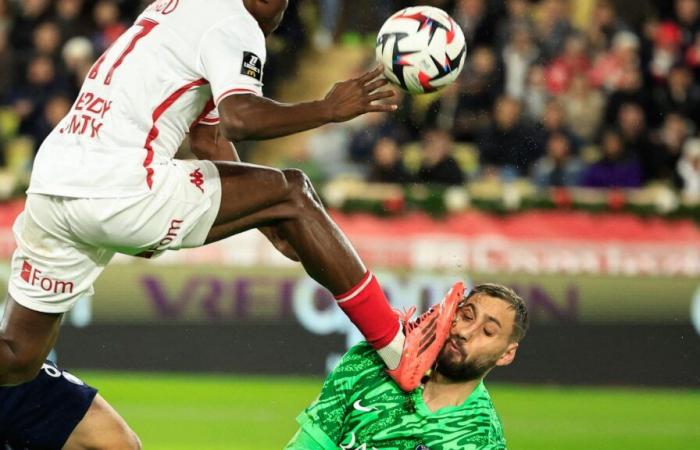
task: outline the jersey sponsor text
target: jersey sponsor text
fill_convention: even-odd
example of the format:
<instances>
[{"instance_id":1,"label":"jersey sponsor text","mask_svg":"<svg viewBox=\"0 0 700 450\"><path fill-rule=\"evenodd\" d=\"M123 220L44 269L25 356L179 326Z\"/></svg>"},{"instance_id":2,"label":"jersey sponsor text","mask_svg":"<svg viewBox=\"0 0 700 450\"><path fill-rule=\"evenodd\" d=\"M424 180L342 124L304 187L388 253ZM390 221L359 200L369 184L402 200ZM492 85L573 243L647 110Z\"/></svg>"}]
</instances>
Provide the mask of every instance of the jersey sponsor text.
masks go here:
<instances>
[{"instance_id":1,"label":"jersey sponsor text","mask_svg":"<svg viewBox=\"0 0 700 450\"><path fill-rule=\"evenodd\" d=\"M24 261L22 266L21 277L24 281L33 286L38 286L43 290L55 294L72 294L74 289L74 284L73 282L54 279L43 275L42 271L32 266L28 261Z\"/></svg>"}]
</instances>

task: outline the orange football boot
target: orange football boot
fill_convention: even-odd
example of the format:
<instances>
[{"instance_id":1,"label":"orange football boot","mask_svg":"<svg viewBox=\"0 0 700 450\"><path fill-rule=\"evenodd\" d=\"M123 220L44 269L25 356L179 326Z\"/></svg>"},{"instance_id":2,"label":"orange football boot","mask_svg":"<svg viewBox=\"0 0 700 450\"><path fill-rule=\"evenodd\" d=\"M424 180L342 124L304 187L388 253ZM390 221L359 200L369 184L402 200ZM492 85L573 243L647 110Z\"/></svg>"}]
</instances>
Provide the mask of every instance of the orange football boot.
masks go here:
<instances>
[{"instance_id":1,"label":"orange football boot","mask_svg":"<svg viewBox=\"0 0 700 450\"><path fill-rule=\"evenodd\" d=\"M413 307L399 315L402 323L405 336L405 341L402 355L398 367L393 370L387 369L387 373L392 377L402 390L409 392L420 386L422 378L432 367L446 341L455 316L458 305L463 298L465 289L463 282L457 282L452 287L444 299L414 320L409 320L417 308Z\"/></svg>"}]
</instances>

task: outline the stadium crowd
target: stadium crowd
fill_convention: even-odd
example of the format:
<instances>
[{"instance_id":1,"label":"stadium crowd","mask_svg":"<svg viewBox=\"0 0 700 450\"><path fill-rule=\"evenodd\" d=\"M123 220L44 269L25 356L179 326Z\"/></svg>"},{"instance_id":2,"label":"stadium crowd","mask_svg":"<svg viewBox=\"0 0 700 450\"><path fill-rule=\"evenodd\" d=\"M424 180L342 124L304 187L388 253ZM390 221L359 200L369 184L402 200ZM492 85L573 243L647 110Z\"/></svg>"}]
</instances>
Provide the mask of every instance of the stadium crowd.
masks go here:
<instances>
[{"instance_id":1,"label":"stadium crowd","mask_svg":"<svg viewBox=\"0 0 700 450\"><path fill-rule=\"evenodd\" d=\"M538 187L579 186L598 188L635 188L659 181L680 190L686 198L700 199L700 0L640 1L636 17L620 10L612 0L569 1L565 0L443 0L374 2L358 0L356 8L338 0L313 1L318 16L315 33L310 37L298 11L313 0L290 1L291 8L271 50L265 74L267 92L273 95L282 76L294 72L300 50L308 42L323 52L345 33L355 31L372 37L385 17L401 7L416 3L437 5L451 12L463 29L469 46L466 67L459 81L427 101L404 95L397 115L372 116L345 126L328 126L311 137L308 151L322 178L329 179L348 169L377 182L458 185L478 178L493 177L505 181L525 177ZM30 171L31 155L49 132L68 111L84 77L97 56L117 38L149 0L0 0L0 165ZM413 168L406 165L406 148L419 148L419 163ZM584 4L591 6L585 20L574 20L574 11ZM0 197L10 189L6 177L0 174Z\"/></svg>"},{"instance_id":2,"label":"stadium crowd","mask_svg":"<svg viewBox=\"0 0 700 450\"><path fill-rule=\"evenodd\" d=\"M447 88L427 106L414 97L404 97L399 115L370 118L341 140L337 131L329 132L329 139L312 143L312 154L322 154L329 144L345 143L344 154L372 181L401 183L426 182L458 186L468 179L493 177L506 181L527 176L537 187L578 186L597 188L637 188L658 182L683 190L688 199L700 197L700 141L697 137L700 120L700 3L696 0L638 2L638 20L620 13L614 1L512 0L501 2L481 0L432 1L450 12L464 30L469 49L466 67L458 82ZM421 142L421 163L417 170L408 170L402 153L410 142ZM583 25L576 25L572 15L585 3L590 7ZM323 44L326 29L313 42ZM332 171L339 166L325 163Z\"/></svg>"}]
</instances>

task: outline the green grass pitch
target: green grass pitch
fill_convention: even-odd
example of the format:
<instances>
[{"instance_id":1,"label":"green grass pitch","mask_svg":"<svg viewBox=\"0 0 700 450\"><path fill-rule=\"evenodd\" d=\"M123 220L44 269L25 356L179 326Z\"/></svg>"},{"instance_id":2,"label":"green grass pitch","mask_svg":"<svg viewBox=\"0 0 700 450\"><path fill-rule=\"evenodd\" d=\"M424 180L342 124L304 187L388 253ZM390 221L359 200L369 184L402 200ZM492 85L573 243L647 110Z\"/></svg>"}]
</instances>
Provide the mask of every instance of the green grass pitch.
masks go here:
<instances>
[{"instance_id":1,"label":"green grass pitch","mask_svg":"<svg viewBox=\"0 0 700 450\"><path fill-rule=\"evenodd\" d=\"M85 381L97 387L141 437L146 450L234 449L239 450L281 449L296 430L295 417L318 394L322 380L318 378L280 378L207 375L135 374L94 372L77 372ZM510 450L683 450L700 448L700 390L645 390L622 388L565 388L490 384L489 388L504 425Z\"/></svg>"}]
</instances>

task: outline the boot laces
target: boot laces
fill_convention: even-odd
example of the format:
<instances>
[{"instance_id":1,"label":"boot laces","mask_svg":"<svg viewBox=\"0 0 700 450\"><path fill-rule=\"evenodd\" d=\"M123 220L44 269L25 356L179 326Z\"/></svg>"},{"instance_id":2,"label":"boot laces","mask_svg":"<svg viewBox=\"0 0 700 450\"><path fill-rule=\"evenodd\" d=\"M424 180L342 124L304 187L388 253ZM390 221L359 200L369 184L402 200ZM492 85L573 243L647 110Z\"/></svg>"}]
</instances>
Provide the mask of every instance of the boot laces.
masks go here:
<instances>
[{"instance_id":1,"label":"boot laces","mask_svg":"<svg viewBox=\"0 0 700 450\"><path fill-rule=\"evenodd\" d=\"M404 325L404 327L407 329L404 331L409 332L419 326L422 321L427 317L431 316L435 310L437 305L434 305L428 310L419 316L415 320L411 320L411 317L415 314L416 310L415 305L407 309L404 308L402 312L398 312L400 320Z\"/></svg>"}]
</instances>

